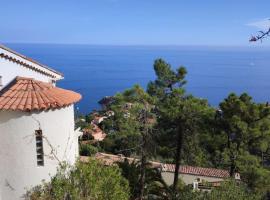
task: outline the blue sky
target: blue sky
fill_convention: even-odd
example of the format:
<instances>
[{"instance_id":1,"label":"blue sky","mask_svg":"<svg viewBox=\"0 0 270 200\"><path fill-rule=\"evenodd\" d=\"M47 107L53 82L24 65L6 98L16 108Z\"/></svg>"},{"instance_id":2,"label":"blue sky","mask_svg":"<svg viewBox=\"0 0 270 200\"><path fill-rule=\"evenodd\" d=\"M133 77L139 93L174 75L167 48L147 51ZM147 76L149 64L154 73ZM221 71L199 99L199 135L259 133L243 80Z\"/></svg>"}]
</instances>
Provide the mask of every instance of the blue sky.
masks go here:
<instances>
[{"instance_id":1,"label":"blue sky","mask_svg":"<svg viewBox=\"0 0 270 200\"><path fill-rule=\"evenodd\" d=\"M15 43L50 43L101 44L124 45L161 45L250 45L248 41L251 34L255 34L258 30L266 28L270 24L268 18L270 18L270 1L262 0L258 1L244 0L75 0L48 0L44 1L34 0L12 0L1 2L0 13L1 20L0 29L0 43L10 42ZM270 45L269 39L262 45Z\"/></svg>"}]
</instances>

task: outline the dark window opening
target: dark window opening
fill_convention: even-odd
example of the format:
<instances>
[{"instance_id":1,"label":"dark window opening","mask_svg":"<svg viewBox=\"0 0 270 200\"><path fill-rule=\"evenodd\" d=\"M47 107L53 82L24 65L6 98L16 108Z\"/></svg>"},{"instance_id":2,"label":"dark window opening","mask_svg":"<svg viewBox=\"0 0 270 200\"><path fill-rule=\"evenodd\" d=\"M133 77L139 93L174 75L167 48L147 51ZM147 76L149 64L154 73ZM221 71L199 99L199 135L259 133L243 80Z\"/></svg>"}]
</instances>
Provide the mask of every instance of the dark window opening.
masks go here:
<instances>
[{"instance_id":1,"label":"dark window opening","mask_svg":"<svg viewBox=\"0 0 270 200\"><path fill-rule=\"evenodd\" d=\"M44 166L44 158L43 145L43 141L42 130L37 130L35 131L36 139L36 144L37 160L37 165L40 166Z\"/></svg>"}]
</instances>

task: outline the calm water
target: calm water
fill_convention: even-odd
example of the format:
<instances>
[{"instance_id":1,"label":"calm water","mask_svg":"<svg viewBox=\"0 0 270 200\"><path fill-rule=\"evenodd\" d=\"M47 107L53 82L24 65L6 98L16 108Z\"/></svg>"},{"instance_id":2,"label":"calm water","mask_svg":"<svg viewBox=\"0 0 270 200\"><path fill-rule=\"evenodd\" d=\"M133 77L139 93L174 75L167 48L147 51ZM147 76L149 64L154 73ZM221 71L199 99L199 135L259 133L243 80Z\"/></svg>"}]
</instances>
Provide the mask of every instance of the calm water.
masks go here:
<instances>
[{"instance_id":1,"label":"calm water","mask_svg":"<svg viewBox=\"0 0 270 200\"><path fill-rule=\"evenodd\" d=\"M57 86L77 91L83 95L83 100L77 105L81 113L87 113L94 109L99 108L98 100L107 95L111 95L130 87L136 83L145 87L149 81L154 79L153 62L156 58L163 58L176 67L182 65L186 67L188 71L187 79L188 83L186 87L187 91L192 94L199 97L208 99L210 104L216 105L231 92L241 93L246 92L253 96L256 101L264 102L269 100L270 88L270 48L254 47L194 47L185 46L179 47L172 47L124 46L102 46L80 45L52 45L8 44L7 46L41 62L65 74L65 79L59 82Z\"/></svg>"}]
</instances>

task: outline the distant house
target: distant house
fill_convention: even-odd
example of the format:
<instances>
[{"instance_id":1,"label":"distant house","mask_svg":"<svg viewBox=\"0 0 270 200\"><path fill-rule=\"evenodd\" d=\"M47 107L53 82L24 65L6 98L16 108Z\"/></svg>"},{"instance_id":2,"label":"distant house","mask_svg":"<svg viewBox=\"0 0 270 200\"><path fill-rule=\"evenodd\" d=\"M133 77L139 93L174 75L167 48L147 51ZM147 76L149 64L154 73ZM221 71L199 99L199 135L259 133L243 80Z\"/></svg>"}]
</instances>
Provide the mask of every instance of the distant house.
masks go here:
<instances>
[{"instance_id":1,"label":"distant house","mask_svg":"<svg viewBox=\"0 0 270 200\"><path fill-rule=\"evenodd\" d=\"M84 128L83 131L82 139L87 138L85 139L89 138L88 135L91 135L95 141L102 141L106 138L107 134L102 131L96 124L92 123L90 127L88 128ZM82 143L84 143L83 141Z\"/></svg>"},{"instance_id":2,"label":"distant house","mask_svg":"<svg viewBox=\"0 0 270 200\"><path fill-rule=\"evenodd\" d=\"M100 161L105 165L112 166L110 165L115 165L120 162L128 161L129 163L138 162L139 162L139 159L136 158L126 157L124 155L120 154L116 155L112 154L102 153L99 152L95 154L94 158ZM150 162L149 162L153 168L161 168L161 163L152 161ZM85 156L81 156L80 159L83 162L87 162L89 158L90 157Z\"/></svg>"},{"instance_id":3,"label":"distant house","mask_svg":"<svg viewBox=\"0 0 270 200\"><path fill-rule=\"evenodd\" d=\"M114 111L110 110L106 112L106 116L109 117L111 117L115 115Z\"/></svg>"},{"instance_id":4,"label":"distant house","mask_svg":"<svg viewBox=\"0 0 270 200\"><path fill-rule=\"evenodd\" d=\"M91 122L89 126L83 129L83 134L81 138L82 141L80 142L83 144L92 143L98 141L103 141L106 137L107 135L99 126L104 120L110 117L114 116L114 112L112 111L108 111L104 114L106 115L100 116L101 115L97 112L92 113L93 119ZM91 137L88 137L91 135L95 141L89 141L92 140Z\"/></svg>"},{"instance_id":5,"label":"distant house","mask_svg":"<svg viewBox=\"0 0 270 200\"><path fill-rule=\"evenodd\" d=\"M132 108L133 104L133 103L128 102L124 104L123 109L128 110L130 110Z\"/></svg>"},{"instance_id":6,"label":"distant house","mask_svg":"<svg viewBox=\"0 0 270 200\"><path fill-rule=\"evenodd\" d=\"M228 170L212 168L207 168L191 166L184 165L180 167L179 174L179 178L187 185L191 185L195 189L202 190L206 191L211 190L212 187L219 187L221 182L230 177L229 171ZM102 153L98 153L95 155L95 159L99 160L106 165L114 165L119 162L127 161L130 163L139 162L139 159L135 158L126 157L122 155L117 155ZM174 177L175 165L173 164L166 164L158 162L150 161L149 164L154 168L158 168L161 172L161 174L164 180L168 185L172 185ZM234 178L237 180L240 180L240 174L236 173ZM88 158L86 157L81 157L81 161L87 162Z\"/></svg>"},{"instance_id":7,"label":"distant house","mask_svg":"<svg viewBox=\"0 0 270 200\"><path fill-rule=\"evenodd\" d=\"M78 137L80 132L74 130L74 112L73 105L81 99L81 95L72 91L67 90L56 87L56 81L63 79L62 74L50 68L20 54L3 46L0 46L0 200L19 200L26 190L42 182L42 180L48 181L56 172L59 162L64 161L74 164L78 155Z\"/></svg>"},{"instance_id":8,"label":"distant house","mask_svg":"<svg viewBox=\"0 0 270 200\"><path fill-rule=\"evenodd\" d=\"M230 177L229 171L228 170L213 168L208 168L192 166L182 165L179 170L179 177L185 184L189 185L193 185L194 190L195 189L199 189L200 186L204 187L203 183L205 182L212 183L213 186L219 186L221 182ZM173 164L162 164L161 167L162 172L162 176L166 183L169 185L173 184L175 165ZM240 180L240 174L236 173L234 178L237 180Z\"/></svg>"},{"instance_id":9,"label":"distant house","mask_svg":"<svg viewBox=\"0 0 270 200\"><path fill-rule=\"evenodd\" d=\"M104 120L109 117L105 116L95 116L92 122L92 123L97 125L104 121Z\"/></svg>"}]
</instances>

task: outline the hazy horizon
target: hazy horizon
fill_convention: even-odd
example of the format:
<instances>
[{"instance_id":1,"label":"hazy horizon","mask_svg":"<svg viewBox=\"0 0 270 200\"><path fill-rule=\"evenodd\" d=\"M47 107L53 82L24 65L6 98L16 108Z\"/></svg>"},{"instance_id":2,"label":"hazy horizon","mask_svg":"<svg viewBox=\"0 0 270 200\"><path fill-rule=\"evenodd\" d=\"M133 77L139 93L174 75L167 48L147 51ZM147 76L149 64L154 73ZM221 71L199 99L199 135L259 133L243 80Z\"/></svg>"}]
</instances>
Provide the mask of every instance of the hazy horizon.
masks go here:
<instances>
[{"instance_id":1,"label":"hazy horizon","mask_svg":"<svg viewBox=\"0 0 270 200\"><path fill-rule=\"evenodd\" d=\"M98 46L113 46L118 47L116 46L122 47L120 46L127 47L134 47L138 46L143 47L182 47L217 47L223 48L221 47L227 48L232 47L241 48L245 48L247 47L259 49L262 48L270 48L270 44L260 44L254 45L250 43L239 45L228 44L228 45L222 44L224 45L218 44L214 45L200 44L104 44L84 43L59 43L41 42L0 42L0 44L4 45L4 46L20 44L31 45L79 45Z\"/></svg>"}]
</instances>

